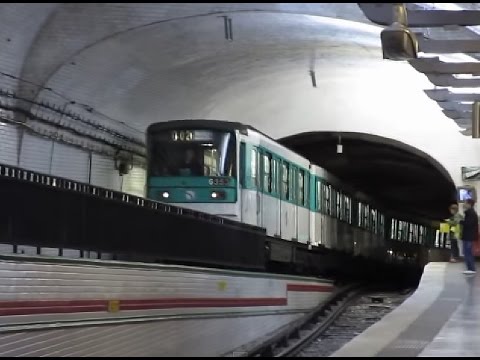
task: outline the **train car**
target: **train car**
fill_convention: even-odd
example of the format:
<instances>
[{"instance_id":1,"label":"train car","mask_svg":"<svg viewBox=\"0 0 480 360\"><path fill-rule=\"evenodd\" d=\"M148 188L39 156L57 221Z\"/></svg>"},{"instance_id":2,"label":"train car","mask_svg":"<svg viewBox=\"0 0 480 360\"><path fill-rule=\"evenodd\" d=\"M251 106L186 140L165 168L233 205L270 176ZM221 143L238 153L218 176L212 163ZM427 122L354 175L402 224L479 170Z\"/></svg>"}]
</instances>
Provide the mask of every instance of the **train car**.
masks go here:
<instances>
[{"instance_id":1,"label":"train car","mask_svg":"<svg viewBox=\"0 0 480 360\"><path fill-rule=\"evenodd\" d=\"M151 199L217 215L264 228L268 237L311 246L319 246L354 255L383 259L394 251L387 241L411 242L417 244L426 244L432 235L427 225L399 219L401 215L389 213L367 196L353 189L322 168L316 165L252 127L232 122L208 120L176 120L149 125L147 132L148 165L147 176L147 196Z\"/></svg>"}]
</instances>

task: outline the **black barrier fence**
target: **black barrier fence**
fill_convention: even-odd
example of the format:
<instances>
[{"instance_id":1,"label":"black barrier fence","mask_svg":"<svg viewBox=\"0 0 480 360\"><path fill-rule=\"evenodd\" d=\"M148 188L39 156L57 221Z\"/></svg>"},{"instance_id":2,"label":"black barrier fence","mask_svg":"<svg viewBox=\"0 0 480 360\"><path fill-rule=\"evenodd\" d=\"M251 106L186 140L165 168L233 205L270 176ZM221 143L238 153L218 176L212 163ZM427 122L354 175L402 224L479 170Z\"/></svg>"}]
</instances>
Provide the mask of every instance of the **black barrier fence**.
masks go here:
<instances>
[{"instance_id":1,"label":"black barrier fence","mask_svg":"<svg viewBox=\"0 0 480 360\"><path fill-rule=\"evenodd\" d=\"M0 243L53 248L64 248L120 254L134 259L135 255L153 258L159 261L172 261L253 269L263 269L265 262L265 230L216 216L157 202L127 194L44 174L4 165L0 165Z\"/></svg>"}]
</instances>

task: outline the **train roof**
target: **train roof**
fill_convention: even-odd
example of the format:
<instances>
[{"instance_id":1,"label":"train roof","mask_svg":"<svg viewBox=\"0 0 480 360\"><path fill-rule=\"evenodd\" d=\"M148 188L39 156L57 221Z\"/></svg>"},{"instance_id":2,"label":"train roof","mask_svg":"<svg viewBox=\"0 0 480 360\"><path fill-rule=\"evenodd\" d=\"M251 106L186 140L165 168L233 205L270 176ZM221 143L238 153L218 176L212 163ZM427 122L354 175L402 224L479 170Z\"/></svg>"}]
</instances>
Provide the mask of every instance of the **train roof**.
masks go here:
<instances>
[{"instance_id":1,"label":"train roof","mask_svg":"<svg viewBox=\"0 0 480 360\"><path fill-rule=\"evenodd\" d=\"M161 130L170 129L186 129L194 127L197 129L203 129L226 130L232 131L235 130L244 130L251 129L259 132L259 131L248 125L243 124L238 122L234 122L223 120L190 119L186 119L184 120L169 120L169 121L153 123L147 127L147 133ZM268 135L262 134L266 136Z\"/></svg>"}]
</instances>

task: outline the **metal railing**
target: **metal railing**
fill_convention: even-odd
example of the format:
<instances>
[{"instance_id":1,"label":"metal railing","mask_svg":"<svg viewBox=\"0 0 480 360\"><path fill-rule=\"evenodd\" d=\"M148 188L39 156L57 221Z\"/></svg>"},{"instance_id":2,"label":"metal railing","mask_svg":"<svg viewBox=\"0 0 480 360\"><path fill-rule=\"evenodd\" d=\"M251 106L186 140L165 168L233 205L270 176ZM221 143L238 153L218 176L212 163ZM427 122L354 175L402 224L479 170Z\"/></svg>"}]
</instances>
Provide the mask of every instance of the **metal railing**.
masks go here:
<instances>
[{"instance_id":1,"label":"metal railing","mask_svg":"<svg viewBox=\"0 0 480 360\"><path fill-rule=\"evenodd\" d=\"M262 228L218 216L194 210L171 205L121 192L112 190L89 184L78 182L73 180L45 174L8 165L0 164L0 177L25 182L33 183L38 185L57 189L61 191L66 191L80 193L86 196L91 196L107 200L115 201L164 213L187 216L212 223L237 227L258 231Z\"/></svg>"}]
</instances>

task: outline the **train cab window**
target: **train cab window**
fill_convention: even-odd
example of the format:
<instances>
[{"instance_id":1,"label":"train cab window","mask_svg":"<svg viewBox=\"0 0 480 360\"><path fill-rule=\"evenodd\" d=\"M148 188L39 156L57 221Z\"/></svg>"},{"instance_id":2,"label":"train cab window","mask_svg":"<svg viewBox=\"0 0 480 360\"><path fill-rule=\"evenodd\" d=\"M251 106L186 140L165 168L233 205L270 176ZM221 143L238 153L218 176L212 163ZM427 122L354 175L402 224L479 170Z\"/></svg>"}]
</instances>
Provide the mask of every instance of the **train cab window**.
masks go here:
<instances>
[{"instance_id":1,"label":"train cab window","mask_svg":"<svg viewBox=\"0 0 480 360\"><path fill-rule=\"evenodd\" d=\"M267 154L269 153L263 155L263 188L267 193L271 193L272 191L272 183L271 162L271 154Z\"/></svg>"},{"instance_id":2,"label":"train cab window","mask_svg":"<svg viewBox=\"0 0 480 360\"><path fill-rule=\"evenodd\" d=\"M282 165L282 198L285 200L289 200L290 198L289 186L290 186L289 172L289 168L288 163L283 162Z\"/></svg>"},{"instance_id":3,"label":"train cab window","mask_svg":"<svg viewBox=\"0 0 480 360\"><path fill-rule=\"evenodd\" d=\"M255 187L258 185L258 179L257 168L258 164L257 159L257 151L255 148L251 150L251 162L250 166L252 183Z\"/></svg>"},{"instance_id":4,"label":"train cab window","mask_svg":"<svg viewBox=\"0 0 480 360\"><path fill-rule=\"evenodd\" d=\"M304 170L299 170L298 173L298 195L297 200L298 198L298 204L302 206L303 205L304 205L305 194L304 193Z\"/></svg>"}]
</instances>

